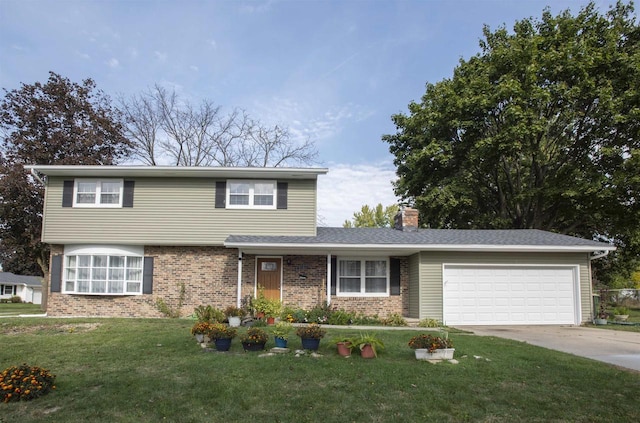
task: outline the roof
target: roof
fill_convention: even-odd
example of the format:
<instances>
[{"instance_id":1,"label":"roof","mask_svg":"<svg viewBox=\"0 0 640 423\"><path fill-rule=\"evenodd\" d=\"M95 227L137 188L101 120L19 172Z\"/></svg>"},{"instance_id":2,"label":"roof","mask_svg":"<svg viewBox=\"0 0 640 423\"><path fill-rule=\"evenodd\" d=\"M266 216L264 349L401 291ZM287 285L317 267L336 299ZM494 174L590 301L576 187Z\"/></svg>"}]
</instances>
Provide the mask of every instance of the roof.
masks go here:
<instances>
[{"instance_id":1,"label":"roof","mask_svg":"<svg viewBox=\"0 0 640 423\"><path fill-rule=\"evenodd\" d=\"M200 178L257 178L266 179L270 178L291 179L317 179L317 176L328 173L328 168L298 168L276 167L228 167L180 166L100 166L78 165L26 165L25 169L36 172L40 175L78 177L153 177Z\"/></svg>"},{"instance_id":2,"label":"roof","mask_svg":"<svg viewBox=\"0 0 640 423\"><path fill-rule=\"evenodd\" d=\"M512 230L465 230L443 229L422 229L412 232L406 232L390 228L340 228L318 227L316 236L266 236L232 235L227 238L224 245L233 248L240 248L248 252L267 248L296 251L301 249L308 250L337 252L356 249L363 252L381 251L411 254L415 252L428 250L435 251L484 251L523 252L545 251L550 252L582 252L611 251L616 249L610 244L534 229Z\"/></svg>"},{"instance_id":3,"label":"roof","mask_svg":"<svg viewBox=\"0 0 640 423\"><path fill-rule=\"evenodd\" d=\"M37 286L41 286L42 277L30 276L16 275L12 273L8 272L0 272L0 283L6 284L17 285Z\"/></svg>"}]
</instances>

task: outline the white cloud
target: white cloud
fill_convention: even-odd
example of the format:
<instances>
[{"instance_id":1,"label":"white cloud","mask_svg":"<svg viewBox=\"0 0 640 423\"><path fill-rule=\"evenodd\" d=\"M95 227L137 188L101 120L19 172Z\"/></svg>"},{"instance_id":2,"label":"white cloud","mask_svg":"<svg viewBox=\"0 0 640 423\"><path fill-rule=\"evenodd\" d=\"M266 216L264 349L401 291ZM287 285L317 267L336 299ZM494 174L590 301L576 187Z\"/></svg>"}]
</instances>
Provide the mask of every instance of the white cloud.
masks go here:
<instances>
[{"instance_id":1,"label":"white cloud","mask_svg":"<svg viewBox=\"0 0 640 423\"><path fill-rule=\"evenodd\" d=\"M318 212L321 226L341 227L345 220L350 220L355 212L360 210L363 205L367 204L373 206L380 203L384 206L395 204L399 201L393 193L392 181L396 179L395 168L389 163L382 162L363 165L341 164L333 163L329 165L329 173L318 177Z\"/></svg>"},{"instance_id":2,"label":"white cloud","mask_svg":"<svg viewBox=\"0 0 640 423\"><path fill-rule=\"evenodd\" d=\"M166 61L168 57L168 55L166 52L154 51L154 54L156 58L160 61Z\"/></svg>"},{"instance_id":3,"label":"white cloud","mask_svg":"<svg viewBox=\"0 0 640 423\"><path fill-rule=\"evenodd\" d=\"M83 59L88 60L91 58L89 54L80 52L81 51L76 51L76 54Z\"/></svg>"},{"instance_id":4,"label":"white cloud","mask_svg":"<svg viewBox=\"0 0 640 423\"><path fill-rule=\"evenodd\" d=\"M108 66L112 68L116 68L119 66L119 62L118 59L114 58L111 58L110 60L106 62Z\"/></svg>"}]
</instances>

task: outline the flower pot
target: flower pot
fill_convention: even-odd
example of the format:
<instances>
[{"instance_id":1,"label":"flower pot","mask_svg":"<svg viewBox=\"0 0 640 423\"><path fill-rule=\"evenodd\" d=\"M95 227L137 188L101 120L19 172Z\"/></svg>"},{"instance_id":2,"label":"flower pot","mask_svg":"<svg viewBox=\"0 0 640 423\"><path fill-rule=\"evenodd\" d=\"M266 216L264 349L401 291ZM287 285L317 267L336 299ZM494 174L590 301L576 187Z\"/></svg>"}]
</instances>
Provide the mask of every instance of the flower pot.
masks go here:
<instances>
[{"instance_id":1,"label":"flower pot","mask_svg":"<svg viewBox=\"0 0 640 423\"><path fill-rule=\"evenodd\" d=\"M198 343L203 343L204 341L204 334L195 334L195 338Z\"/></svg>"},{"instance_id":2,"label":"flower pot","mask_svg":"<svg viewBox=\"0 0 640 423\"><path fill-rule=\"evenodd\" d=\"M260 351L265 349L265 343L252 343L242 342L243 349L246 351Z\"/></svg>"},{"instance_id":3,"label":"flower pot","mask_svg":"<svg viewBox=\"0 0 640 423\"><path fill-rule=\"evenodd\" d=\"M232 339L230 338L219 338L214 340L214 343L218 351L228 351L230 348Z\"/></svg>"},{"instance_id":4,"label":"flower pot","mask_svg":"<svg viewBox=\"0 0 640 423\"><path fill-rule=\"evenodd\" d=\"M370 358L375 358L376 356L372 346L369 344L365 344L361 349L361 357L369 359Z\"/></svg>"},{"instance_id":5,"label":"flower pot","mask_svg":"<svg viewBox=\"0 0 640 423\"><path fill-rule=\"evenodd\" d=\"M273 317L267 317L267 324L270 325L274 325L275 323L275 318Z\"/></svg>"},{"instance_id":6,"label":"flower pot","mask_svg":"<svg viewBox=\"0 0 640 423\"><path fill-rule=\"evenodd\" d=\"M607 323L607 319L601 318L595 318L594 321L595 324L598 325L606 325Z\"/></svg>"},{"instance_id":7,"label":"flower pot","mask_svg":"<svg viewBox=\"0 0 640 423\"><path fill-rule=\"evenodd\" d=\"M241 318L237 316L230 316L232 317L228 317L229 326L232 327L239 327L241 323Z\"/></svg>"},{"instance_id":8,"label":"flower pot","mask_svg":"<svg viewBox=\"0 0 640 423\"><path fill-rule=\"evenodd\" d=\"M274 338L275 340L275 346L279 348L287 348L287 340L283 338L275 336Z\"/></svg>"},{"instance_id":9,"label":"flower pot","mask_svg":"<svg viewBox=\"0 0 640 423\"><path fill-rule=\"evenodd\" d=\"M417 360L449 360L453 359L455 348L448 348L446 349L437 349L430 353L428 349L415 349L415 356Z\"/></svg>"},{"instance_id":10,"label":"flower pot","mask_svg":"<svg viewBox=\"0 0 640 423\"><path fill-rule=\"evenodd\" d=\"M337 350L339 355L345 357L349 357L351 354L351 343L349 342L338 342L336 344L337 346Z\"/></svg>"},{"instance_id":11,"label":"flower pot","mask_svg":"<svg viewBox=\"0 0 640 423\"><path fill-rule=\"evenodd\" d=\"M301 338L302 346L303 349L316 351L319 347L320 339L310 338Z\"/></svg>"},{"instance_id":12,"label":"flower pot","mask_svg":"<svg viewBox=\"0 0 640 423\"><path fill-rule=\"evenodd\" d=\"M614 319L617 321L626 321L628 319L629 315L614 315Z\"/></svg>"},{"instance_id":13,"label":"flower pot","mask_svg":"<svg viewBox=\"0 0 640 423\"><path fill-rule=\"evenodd\" d=\"M257 312L256 314L256 318L259 319L263 319L265 317L265 313L263 312Z\"/></svg>"}]
</instances>

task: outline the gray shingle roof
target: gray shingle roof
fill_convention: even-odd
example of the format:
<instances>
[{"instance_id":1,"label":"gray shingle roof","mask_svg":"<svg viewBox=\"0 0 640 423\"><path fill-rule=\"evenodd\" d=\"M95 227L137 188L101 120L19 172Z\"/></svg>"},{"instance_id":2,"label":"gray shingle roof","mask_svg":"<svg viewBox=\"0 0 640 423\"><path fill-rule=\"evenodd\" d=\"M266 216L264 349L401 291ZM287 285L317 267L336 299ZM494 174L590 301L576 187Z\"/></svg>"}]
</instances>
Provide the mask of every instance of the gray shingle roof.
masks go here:
<instances>
[{"instance_id":1,"label":"gray shingle roof","mask_svg":"<svg viewBox=\"0 0 640 423\"><path fill-rule=\"evenodd\" d=\"M389 228L348 228L318 227L316 236L267 236L233 235L229 236L225 243L271 244L325 244L348 245L360 244L375 245L404 245L427 246L443 245L452 246L482 245L499 246L548 246L571 247L592 247L596 249L612 249L609 244L579 238L535 229L513 230L464 230L442 229L420 229L416 232L405 232Z\"/></svg>"},{"instance_id":2,"label":"gray shingle roof","mask_svg":"<svg viewBox=\"0 0 640 423\"><path fill-rule=\"evenodd\" d=\"M15 285L21 284L25 284L29 286L41 286L41 282L42 278L33 276L16 275L12 273L8 272L0 272L0 283L5 283Z\"/></svg>"}]
</instances>

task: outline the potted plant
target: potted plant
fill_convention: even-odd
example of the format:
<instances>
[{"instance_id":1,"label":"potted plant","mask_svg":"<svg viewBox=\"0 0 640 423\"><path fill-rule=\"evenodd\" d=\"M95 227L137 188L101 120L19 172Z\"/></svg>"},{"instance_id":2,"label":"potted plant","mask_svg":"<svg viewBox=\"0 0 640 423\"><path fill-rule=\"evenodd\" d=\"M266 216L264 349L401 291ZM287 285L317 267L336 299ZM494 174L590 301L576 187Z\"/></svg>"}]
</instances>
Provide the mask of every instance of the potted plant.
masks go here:
<instances>
[{"instance_id":1,"label":"potted plant","mask_svg":"<svg viewBox=\"0 0 640 423\"><path fill-rule=\"evenodd\" d=\"M245 334L241 335L241 340L244 351L253 351L264 350L268 337L267 333L264 330L257 327L250 327Z\"/></svg>"},{"instance_id":2,"label":"potted plant","mask_svg":"<svg viewBox=\"0 0 640 423\"><path fill-rule=\"evenodd\" d=\"M327 330L322 329L319 324L313 323L310 324L305 326L300 326L296 331L296 335L300 337L302 344L302 348L308 350L318 350L320 341L325 335Z\"/></svg>"},{"instance_id":3,"label":"potted plant","mask_svg":"<svg viewBox=\"0 0 640 423\"><path fill-rule=\"evenodd\" d=\"M601 297L600 301L598 313L595 319L594 318L594 323L597 325L606 325L607 323L608 313L606 309L605 303Z\"/></svg>"},{"instance_id":4,"label":"potted plant","mask_svg":"<svg viewBox=\"0 0 640 423\"><path fill-rule=\"evenodd\" d=\"M373 358L377 357L377 349L384 349L384 344L377 336L369 334L361 334L360 336L351 339L351 348L359 348L361 352L361 357L366 358Z\"/></svg>"},{"instance_id":5,"label":"potted plant","mask_svg":"<svg viewBox=\"0 0 640 423\"><path fill-rule=\"evenodd\" d=\"M288 337L293 327L291 323L284 321L280 321L273 327L272 334L274 335L276 347L282 348L286 348L287 346Z\"/></svg>"},{"instance_id":6,"label":"potted plant","mask_svg":"<svg viewBox=\"0 0 640 423\"><path fill-rule=\"evenodd\" d=\"M436 336L429 334L422 334L412 337L408 343L409 347L415 350L416 359L421 360L448 359L452 359L455 350L453 347L453 342L448 338L448 334L446 332L443 337Z\"/></svg>"},{"instance_id":7,"label":"potted plant","mask_svg":"<svg viewBox=\"0 0 640 423\"><path fill-rule=\"evenodd\" d=\"M269 308L269 300L265 297L264 292L264 287L259 284L258 289L257 296L251 300L251 308L254 310L256 318L261 319L265 317L266 312Z\"/></svg>"},{"instance_id":8,"label":"potted plant","mask_svg":"<svg viewBox=\"0 0 640 423\"><path fill-rule=\"evenodd\" d=\"M619 306L613 309L613 313L615 320L620 321L625 321L628 319L629 315L629 308L623 306Z\"/></svg>"},{"instance_id":9,"label":"potted plant","mask_svg":"<svg viewBox=\"0 0 640 423\"><path fill-rule=\"evenodd\" d=\"M204 342L204 338L209 332L211 328L212 324L208 322L204 321L199 321L194 324L191 329L191 334L194 335L198 343Z\"/></svg>"},{"instance_id":10,"label":"potted plant","mask_svg":"<svg viewBox=\"0 0 640 423\"><path fill-rule=\"evenodd\" d=\"M269 325L273 325L275 322L275 316L279 315L282 307L280 300L274 299L266 299L264 310L265 316Z\"/></svg>"},{"instance_id":11,"label":"potted plant","mask_svg":"<svg viewBox=\"0 0 640 423\"><path fill-rule=\"evenodd\" d=\"M231 327L240 327L241 319L244 315L244 311L240 308L234 306L230 306L225 309L224 313Z\"/></svg>"},{"instance_id":12,"label":"potted plant","mask_svg":"<svg viewBox=\"0 0 640 423\"><path fill-rule=\"evenodd\" d=\"M332 340L332 343L336 344L338 354L343 357L349 357L351 354L352 346L351 337L337 337Z\"/></svg>"},{"instance_id":13,"label":"potted plant","mask_svg":"<svg viewBox=\"0 0 640 423\"><path fill-rule=\"evenodd\" d=\"M226 325L221 323L212 324L208 334L210 339L213 341L218 351L227 351L230 349L231 341L237 334L237 329Z\"/></svg>"}]
</instances>

